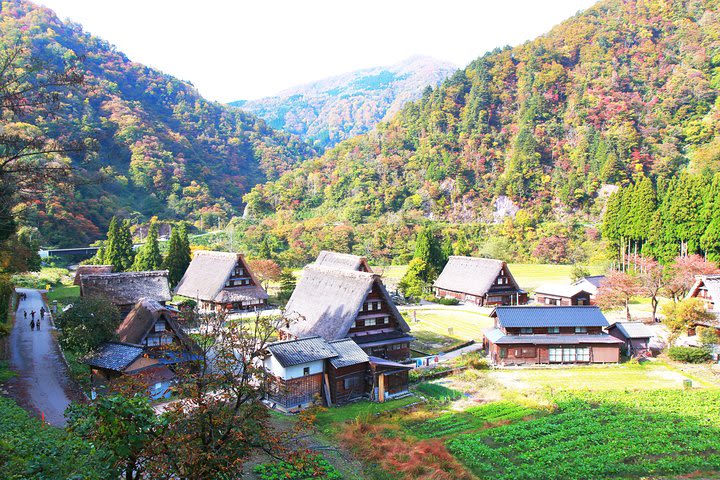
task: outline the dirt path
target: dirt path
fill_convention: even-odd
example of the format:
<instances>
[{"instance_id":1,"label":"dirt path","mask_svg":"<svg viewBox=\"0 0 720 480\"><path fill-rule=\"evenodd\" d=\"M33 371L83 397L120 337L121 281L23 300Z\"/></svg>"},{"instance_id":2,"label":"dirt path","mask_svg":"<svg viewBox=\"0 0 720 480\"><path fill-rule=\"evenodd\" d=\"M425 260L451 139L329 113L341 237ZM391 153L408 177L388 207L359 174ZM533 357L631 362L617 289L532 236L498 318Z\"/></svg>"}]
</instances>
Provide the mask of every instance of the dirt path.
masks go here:
<instances>
[{"instance_id":1,"label":"dirt path","mask_svg":"<svg viewBox=\"0 0 720 480\"><path fill-rule=\"evenodd\" d=\"M28 289L18 289L18 293L26 293L27 299L20 301L16 316L15 324L10 336L11 366L18 374L9 383L10 393L20 405L40 416L44 415L45 421L54 426L62 427L66 423L63 414L68 405L73 401L81 401L82 397L68 374L66 366L61 356L54 334L54 328L51 321L42 321L40 329L30 330L31 310L36 312L35 319L39 317L40 307L47 308L39 291ZM28 314L27 321L24 316L25 310Z\"/></svg>"}]
</instances>

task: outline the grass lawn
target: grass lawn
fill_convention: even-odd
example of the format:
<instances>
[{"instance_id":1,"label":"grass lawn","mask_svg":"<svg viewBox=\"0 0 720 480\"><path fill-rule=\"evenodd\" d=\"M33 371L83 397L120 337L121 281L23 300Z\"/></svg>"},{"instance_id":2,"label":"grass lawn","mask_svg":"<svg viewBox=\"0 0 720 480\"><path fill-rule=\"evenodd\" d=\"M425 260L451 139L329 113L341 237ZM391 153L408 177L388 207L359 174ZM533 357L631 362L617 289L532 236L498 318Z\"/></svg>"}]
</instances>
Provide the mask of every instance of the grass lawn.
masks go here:
<instances>
[{"instance_id":1,"label":"grass lawn","mask_svg":"<svg viewBox=\"0 0 720 480\"><path fill-rule=\"evenodd\" d=\"M80 287L75 285L58 285L54 287L53 286L52 290L47 292L47 298L49 302L57 301L59 305L64 305L71 302L76 299L80 297Z\"/></svg>"},{"instance_id":2,"label":"grass lawn","mask_svg":"<svg viewBox=\"0 0 720 480\"><path fill-rule=\"evenodd\" d=\"M508 389L522 391L555 390L644 390L668 388L681 388L682 382L686 377L679 372L660 364L647 363L643 365L626 365L590 366L526 369L500 369L489 372L490 377Z\"/></svg>"},{"instance_id":3,"label":"grass lawn","mask_svg":"<svg viewBox=\"0 0 720 480\"><path fill-rule=\"evenodd\" d=\"M357 419L357 418L366 419L380 413L406 406L417 402L418 398L412 395L406 397L388 401L384 403L377 403L364 400L338 407L331 407L323 410L316 415L316 424L321 432L325 433L330 433L334 431L339 430L344 422Z\"/></svg>"},{"instance_id":4,"label":"grass lawn","mask_svg":"<svg viewBox=\"0 0 720 480\"><path fill-rule=\"evenodd\" d=\"M492 326L492 321L487 315L478 310L466 310L461 307L434 307L409 309L402 312L411 328L411 334L417 338L413 345L418 350L429 353L436 353L462 343L472 340L481 341L483 337L483 330ZM413 321L413 312L415 312L417 322Z\"/></svg>"}]
</instances>

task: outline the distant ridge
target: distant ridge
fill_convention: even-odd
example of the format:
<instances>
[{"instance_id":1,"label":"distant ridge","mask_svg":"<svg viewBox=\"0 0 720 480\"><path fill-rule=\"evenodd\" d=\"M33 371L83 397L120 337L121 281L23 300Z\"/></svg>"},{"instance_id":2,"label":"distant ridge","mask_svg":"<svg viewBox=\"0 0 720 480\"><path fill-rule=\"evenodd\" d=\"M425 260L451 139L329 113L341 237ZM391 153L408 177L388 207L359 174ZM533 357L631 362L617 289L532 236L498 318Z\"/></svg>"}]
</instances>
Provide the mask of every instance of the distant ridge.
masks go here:
<instances>
[{"instance_id":1,"label":"distant ridge","mask_svg":"<svg viewBox=\"0 0 720 480\"><path fill-rule=\"evenodd\" d=\"M435 87L457 70L452 64L424 56L413 56L395 64L359 70L292 87L273 96L255 100L238 100L229 104L257 115L266 120L271 127L284 130L306 138L320 149L330 147L343 140L366 132L401 109L407 102L419 99L427 86Z\"/></svg>"}]
</instances>

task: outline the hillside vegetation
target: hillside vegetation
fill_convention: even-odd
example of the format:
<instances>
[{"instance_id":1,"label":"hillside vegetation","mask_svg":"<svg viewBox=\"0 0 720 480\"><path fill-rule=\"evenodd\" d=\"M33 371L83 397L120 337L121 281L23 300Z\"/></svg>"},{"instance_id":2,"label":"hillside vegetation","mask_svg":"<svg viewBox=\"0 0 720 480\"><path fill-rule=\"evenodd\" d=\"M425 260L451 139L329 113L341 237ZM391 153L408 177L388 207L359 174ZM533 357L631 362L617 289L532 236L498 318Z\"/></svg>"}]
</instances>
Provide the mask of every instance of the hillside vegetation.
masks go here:
<instances>
[{"instance_id":1,"label":"hillside vegetation","mask_svg":"<svg viewBox=\"0 0 720 480\"><path fill-rule=\"evenodd\" d=\"M422 56L415 56L393 65L372 68L356 71L288 89L275 96L256 100L231 102L231 105L237 106L266 120L271 127L284 130L308 139L319 149L323 150L351 137L368 132L381 121L389 118L400 110L403 105L410 101L419 99L427 86L435 87L456 70L451 64Z\"/></svg>"},{"instance_id":2,"label":"hillside vegetation","mask_svg":"<svg viewBox=\"0 0 720 480\"><path fill-rule=\"evenodd\" d=\"M82 145L81 149L67 154L74 169L74 176L65 187L54 185L18 205L16 215L25 225L39 228L43 243L50 245L82 244L99 237L113 214L140 217L156 215L168 218L184 218L213 225L240 211L242 195L257 183L275 178L299 160L312 156L314 151L296 137L269 128L264 121L242 111L204 100L192 85L132 61L105 41L85 33L80 25L61 22L51 10L21 0L3 1L0 19L0 49L4 61L18 44L22 52L13 67L38 66L26 71L26 82L35 83L57 71L73 68L85 79L77 88L58 92L55 118L34 115L31 107L14 118L2 118L2 129L37 127L46 136L64 144Z\"/></svg>"},{"instance_id":3,"label":"hillside vegetation","mask_svg":"<svg viewBox=\"0 0 720 480\"><path fill-rule=\"evenodd\" d=\"M249 232L254 238L270 235L280 250L292 252L293 258L334 236L342 249L358 251L381 261L406 254L415 224L429 220L453 223L452 238L486 236L488 222L496 221L496 201L519 211L513 219L505 219L500 231L509 252L519 260L543 260L533 253L544 242L565 242L568 251L598 234L591 226L599 220L602 201L615 185L631 184L641 174L654 181L670 178L684 169L717 171L720 152L718 89L720 85L720 25L717 2L706 0L670 0L636 1L606 0L566 21L543 36L516 47L498 49L479 58L370 133L344 142L317 159L309 160L272 182L257 186L246 197L249 212L263 220ZM484 246L470 242L470 250L477 252Z\"/></svg>"}]
</instances>

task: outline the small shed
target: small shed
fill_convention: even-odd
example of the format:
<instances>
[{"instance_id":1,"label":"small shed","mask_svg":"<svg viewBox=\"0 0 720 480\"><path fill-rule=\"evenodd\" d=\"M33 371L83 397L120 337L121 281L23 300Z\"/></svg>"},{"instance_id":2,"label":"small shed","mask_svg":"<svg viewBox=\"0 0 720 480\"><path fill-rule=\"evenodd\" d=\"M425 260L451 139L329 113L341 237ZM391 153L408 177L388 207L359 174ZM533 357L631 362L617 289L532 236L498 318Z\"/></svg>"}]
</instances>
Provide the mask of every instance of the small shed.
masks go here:
<instances>
[{"instance_id":1,"label":"small shed","mask_svg":"<svg viewBox=\"0 0 720 480\"><path fill-rule=\"evenodd\" d=\"M590 305L591 293L578 285L554 285L550 284L538 287L535 291L535 297L536 303L544 305L564 306L583 305Z\"/></svg>"},{"instance_id":2,"label":"small shed","mask_svg":"<svg viewBox=\"0 0 720 480\"><path fill-rule=\"evenodd\" d=\"M607 329L608 334L625 342L623 348L628 356L634 356L646 352L650 352L650 340L653 336L652 331L647 326L640 322L617 322L610 325Z\"/></svg>"}]
</instances>

